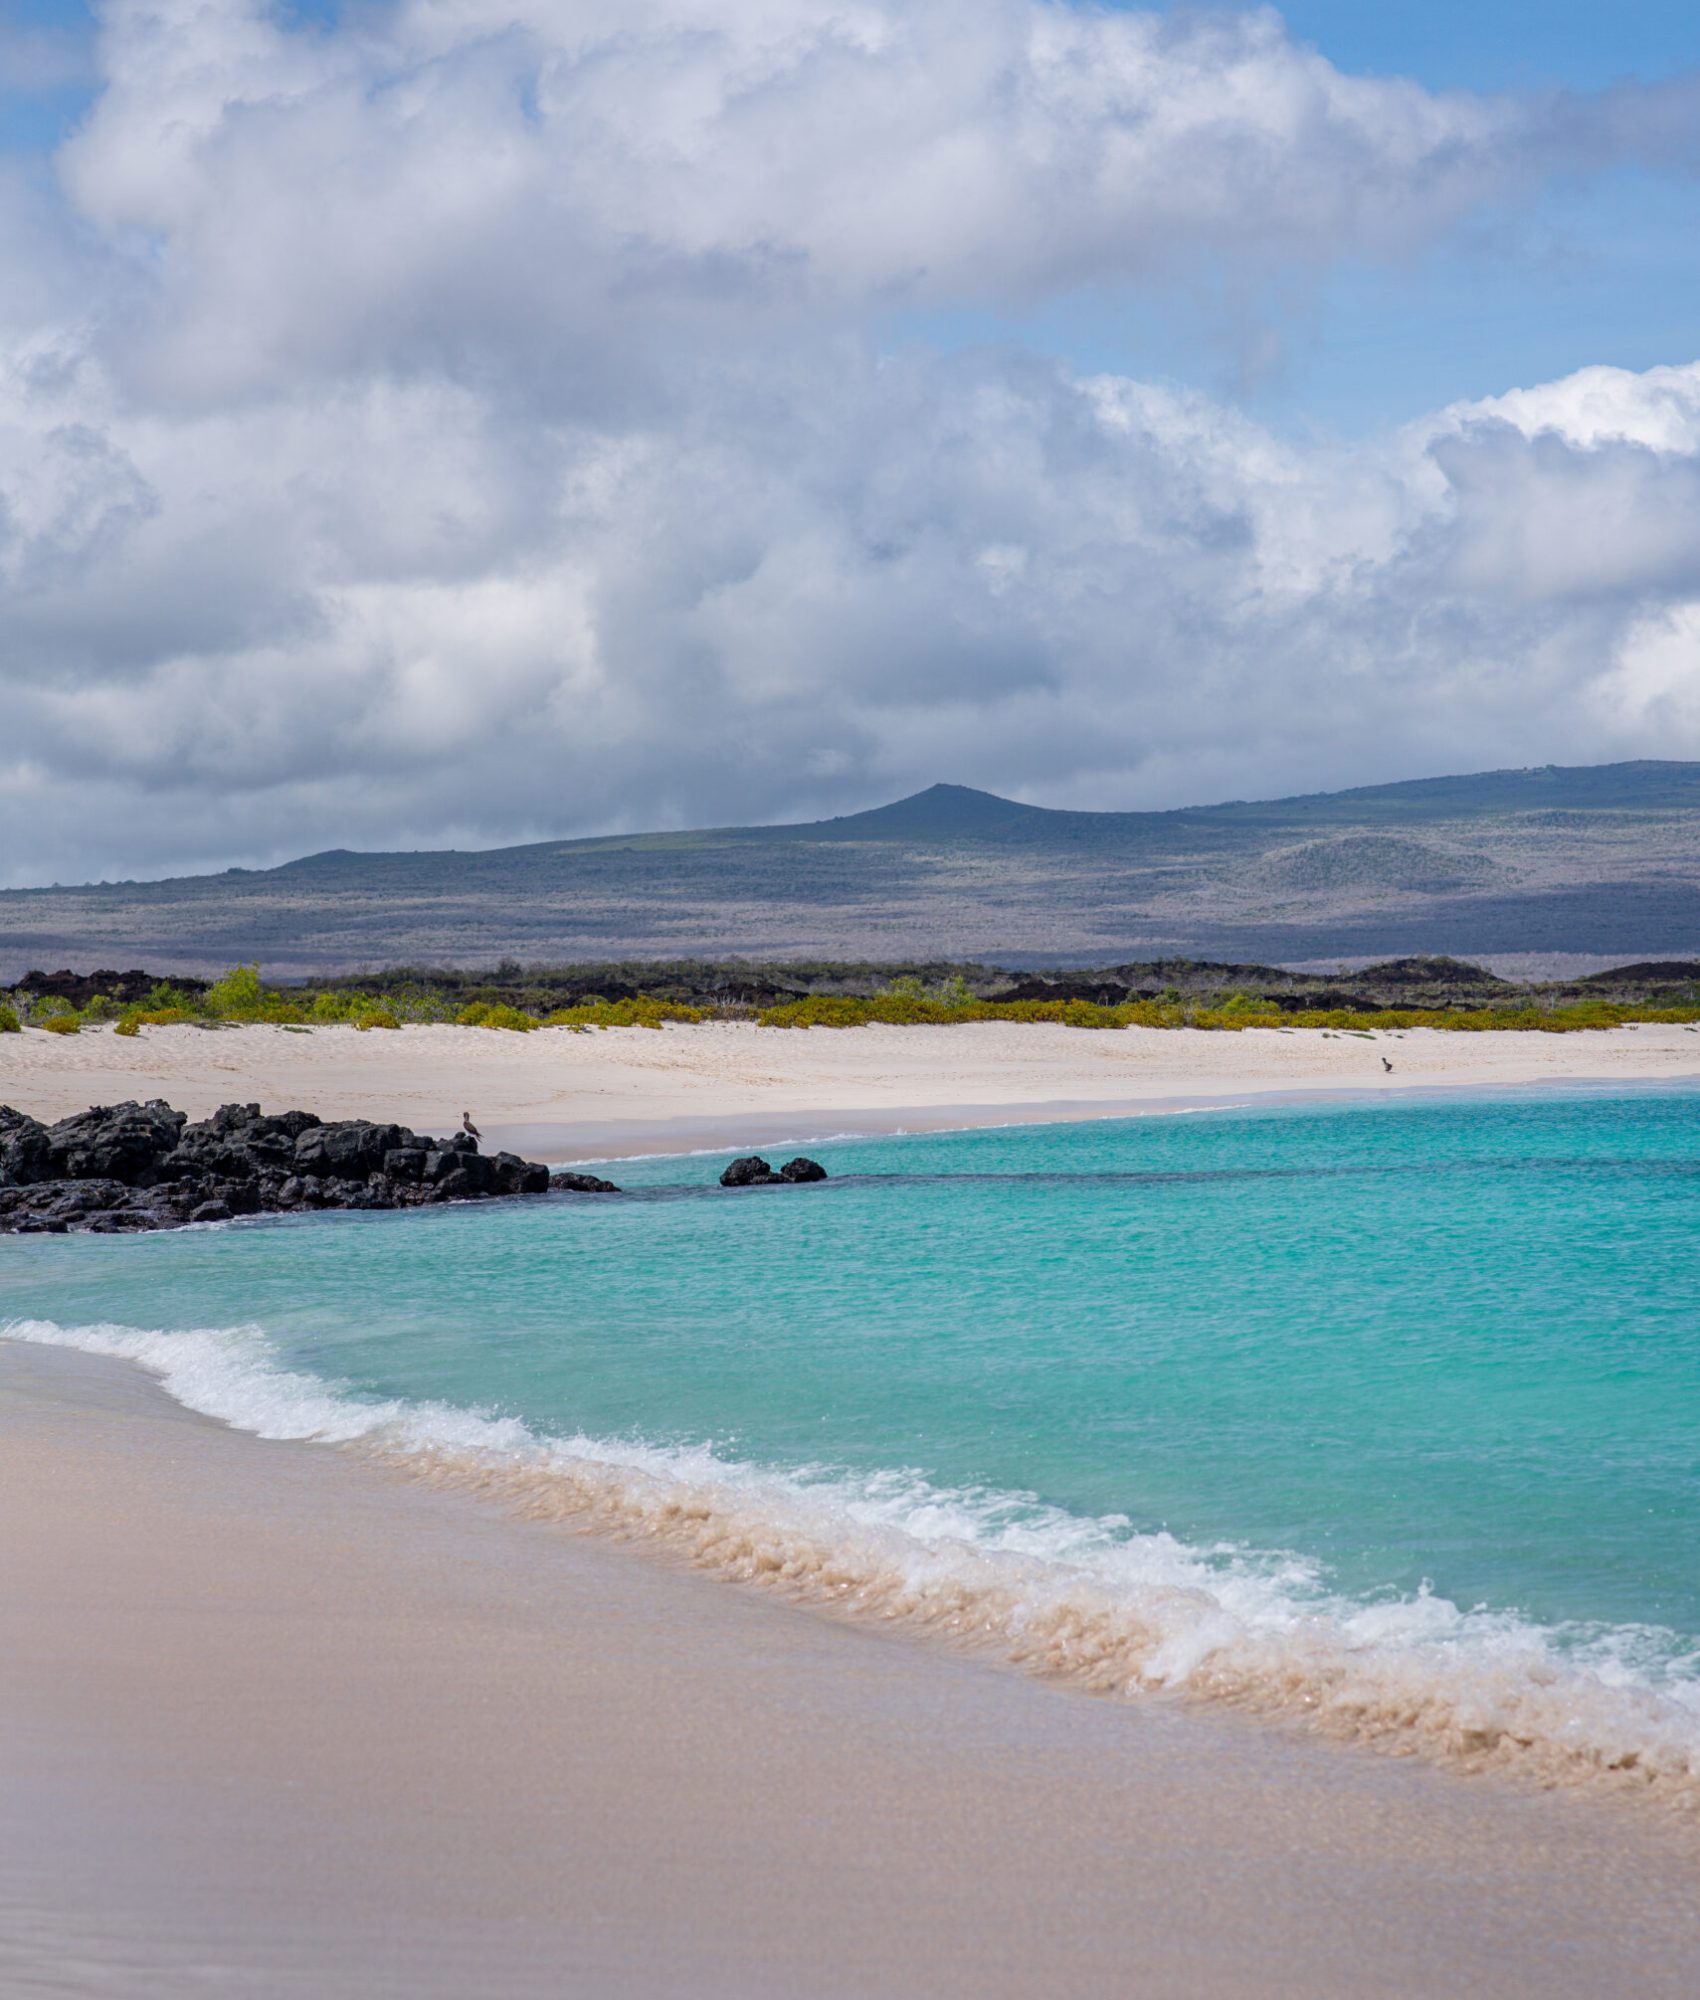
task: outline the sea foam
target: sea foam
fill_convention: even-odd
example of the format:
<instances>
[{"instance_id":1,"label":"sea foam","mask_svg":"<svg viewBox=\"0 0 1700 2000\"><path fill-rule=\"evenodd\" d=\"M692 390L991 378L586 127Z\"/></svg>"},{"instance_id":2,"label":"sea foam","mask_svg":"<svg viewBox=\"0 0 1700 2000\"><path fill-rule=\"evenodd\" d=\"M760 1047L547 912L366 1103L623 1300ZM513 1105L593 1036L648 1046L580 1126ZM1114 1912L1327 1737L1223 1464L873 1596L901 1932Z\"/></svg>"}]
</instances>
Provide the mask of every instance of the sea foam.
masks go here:
<instances>
[{"instance_id":1,"label":"sea foam","mask_svg":"<svg viewBox=\"0 0 1700 2000\"><path fill-rule=\"evenodd\" d=\"M0 1325L3 1337L123 1358L152 1372L181 1404L257 1436L353 1448L434 1484L488 1496L527 1518L557 1520L661 1544L714 1574L777 1590L794 1600L939 1636L1087 1689L1130 1698L1158 1692L1294 1722L1320 1733L1465 1769L1511 1771L1546 1784L1610 1785L1700 1812L1700 1681L1672 1635L1646 1626L1553 1631L1506 1612L1464 1609L1430 1592L1359 1603L1330 1591L1318 1566L1288 1553L1190 1545L1164 1533L1137 1533L1121 1518L1083 1519L1011 1492L941 1488L908 1471L852 1476L827 1470L782 1473L694 1449L539 1434L519 1420L444 1403L363 1400L327 1380L279 1366L255 1327L148 1331L107 1324L68 1327L36 1318Z\"/></svg>"}]
</instances>

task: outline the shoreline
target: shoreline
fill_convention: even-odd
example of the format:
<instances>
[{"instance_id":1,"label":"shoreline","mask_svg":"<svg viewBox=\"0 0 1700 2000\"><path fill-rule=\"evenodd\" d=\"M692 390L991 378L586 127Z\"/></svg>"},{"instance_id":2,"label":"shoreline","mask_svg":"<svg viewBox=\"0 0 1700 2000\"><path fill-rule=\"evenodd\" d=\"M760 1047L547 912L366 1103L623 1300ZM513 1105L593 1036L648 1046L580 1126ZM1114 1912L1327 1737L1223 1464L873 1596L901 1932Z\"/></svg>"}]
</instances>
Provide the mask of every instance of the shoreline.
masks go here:
<instances>
[{"instance_id":1,"label":"shoreline","mask_svg":"<svg viewBox=\"0 0 1700 2000\"><path fill-rule=\"evenodd\" d=\"M187 1411L265 1440L334 1447L439 1492L475 1498L514 1517L639 1546L723 1584L752 1587L793 1607L1021 1670L1056 1686L1253 1722L1421 1762L1456 1775L1611 1796L1680 1820L1700 1839L1700 1770L1681 1697L1643 1680L1623 1688L1553 1653L1539 1624L1523 1629L1524 1661L1500 1660L1505 1624L1472 1634L1474 1614L1460 1616L1447 1644L1383 1642L1356 1632L1362 1601L1287 1599L1287 1617L1235 1613L1202 1550L1178 1543L1143 1589L1125 1590L1083 1549L1051 1558L1038 1546L1000 1552L969 1528L940 1531L861 1517L854 1498L760 1465L694 1449L634 1446L618 1437L558 1437L513 1418L453 1404L343 1398L334 1381L278 1366L240 1330L159 1331L26 1320L0 1321L0 1339L136 1365ZM1204 1634L1205 1654L1176 1676Z\"/></svg>"},{"instance_id":2,"label":"shoreline","mask_svg":"<svg viewBox=\"0 0 1700 2000\"><path fill-rule=\"evenodd\" d=\"M826 1108L812 1114L820 1120L819 1129L802 1130L782 1120L704 1121L700 1130L683 1120L651 1130L611 1123L605 1150L581 1152L549 1162L553 1166L577 1167L648 1158L713 1156L741 1146L803 1146L871 1139L1215 1113L1308 1105L1433 1102L1490 1097L1507 1100L1550 1092L1605 1093L1700 1088L1700 1070L1691 1075L1623 1077L1576 1074L1530 1080L1292 1089L1253 1085L1228 1093L1085 1103L1065 1100L1050 1103L966 1104L947 1108L927 1106L872 1114ZM516 1128L536 1151L562 1138L562 1127ZM582 1142L592 1128L578 1127L573 1137Z\"/></svg>"},{"instance_id":3,"label":"shoreline","mask_svg":"<svg viewBox=\"0 0 1700 2000\"><path fill-rule=\"evenodd\" d=\"M1688 1992L1700 1971L1689 1833L1623 1804L1446 1775L1234 1718L1096 1701L957 1654L802 1610L615 1543L432 1488L325 1445L265 1442L185 1410L132 1364L0 1341L0 1507L31 1530L0 1545L0 1728L12 1781L0 1798L0 1971L19 1992L81 1963L91 1990L130 1996L227 1992L241 1980L269 1994L766 1995L1293 1994Z\"/></svg>"},{"instance_id":4,"label":"shoreline","mask_svg":"<svg viewBox=\"0 0 1700 2000\"><path fill-rule=\"evenodd\" d=\"M1681 1027L1629 1027L1571 1033L1392 1031L1364 1038L1319 1030L1074 1029L1031 1023L798 1030L759 1029L746 1022L521 1034L456 1027L407 1027L397 1031L159 1028L127 1041L107 1034L0 1036L0 1100L48 1122L96 1103L159 1096L198 1119L226 1101L258 1101L268 1111L307 1107L328 1118L388 1118L421 1131L454 1130L470 1108L489 1147L562 1163L925 1131L1220 1108L1228 1102L1400 1096L1414 1092L1700 1082L1700 1035Z\"/></svg>"}]
</instances>

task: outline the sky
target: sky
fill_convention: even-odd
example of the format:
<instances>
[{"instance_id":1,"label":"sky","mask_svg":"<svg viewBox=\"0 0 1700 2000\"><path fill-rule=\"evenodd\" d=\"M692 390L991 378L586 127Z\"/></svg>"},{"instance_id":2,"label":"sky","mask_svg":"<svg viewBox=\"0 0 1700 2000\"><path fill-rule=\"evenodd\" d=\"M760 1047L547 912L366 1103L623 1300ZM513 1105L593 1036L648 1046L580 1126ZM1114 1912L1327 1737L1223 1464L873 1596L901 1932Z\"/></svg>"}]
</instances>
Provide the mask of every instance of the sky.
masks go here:
<instances>
[{"instance_id":1,"label":"sky","mask_svg":"<svg viewBox=\"0 0 1700 2000\"><path fill-rule=\"evenodd\" d=\"M1502 767L1700 753L1700 8L1571 0L1296 0L1289 7L1077 5L1068 0L419 0L265 6L249 0L0 0L0 882L27 885L264 864L324 848L489 845L568 834L824 816L951 780L1054 806L1143 809Z\"/></svg>"}]
</instances>

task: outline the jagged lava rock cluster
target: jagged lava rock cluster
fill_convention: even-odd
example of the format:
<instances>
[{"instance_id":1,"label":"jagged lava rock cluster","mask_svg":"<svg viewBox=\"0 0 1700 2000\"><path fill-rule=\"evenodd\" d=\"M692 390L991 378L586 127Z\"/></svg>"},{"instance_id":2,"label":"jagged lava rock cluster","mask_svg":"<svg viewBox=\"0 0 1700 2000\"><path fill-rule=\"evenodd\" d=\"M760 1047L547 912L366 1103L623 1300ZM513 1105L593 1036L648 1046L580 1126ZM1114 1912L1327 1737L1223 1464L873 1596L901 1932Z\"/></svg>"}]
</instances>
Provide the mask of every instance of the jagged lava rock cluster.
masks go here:
<instances>
[{"instance_id":1,"label":"jagged lava rock cluster","mask_svg":"<svg viewBox=\"0 0 1700 2000\"><path fill-rule=\"evenodd\" d=\"M227 1105L195 1124L161 1100L92 1108L49 1126L8 1107L0 1107L0 1233L154 1230L257 1213L331 1209L397 1209L483 1197L538 1194L550 1189L549 1169L505 1152L485 1157L468 1133L445 1139L425 1138L400 1125L359 1120L327 1122L304 1110L265 1116L257 1105Z\"/></svg>"}]
</instances>

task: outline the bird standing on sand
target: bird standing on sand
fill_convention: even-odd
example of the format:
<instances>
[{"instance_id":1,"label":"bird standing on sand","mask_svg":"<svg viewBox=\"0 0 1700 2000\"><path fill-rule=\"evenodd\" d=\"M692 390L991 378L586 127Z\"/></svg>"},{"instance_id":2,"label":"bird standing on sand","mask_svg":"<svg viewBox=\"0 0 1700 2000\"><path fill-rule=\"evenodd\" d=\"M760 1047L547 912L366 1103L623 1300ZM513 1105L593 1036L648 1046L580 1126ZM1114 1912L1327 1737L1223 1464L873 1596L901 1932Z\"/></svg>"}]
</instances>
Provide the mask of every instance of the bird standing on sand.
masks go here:
<instances>
[{"instance_id":1,"label":"bird standing on sand","mask_svg":"<svg viewBox=\"0 0 1700 2000\"><path fill-rule=\"evenodd\" d=\"M473 1122L469 1111L463 1111L463 1131L477 1141L481 1140L481 1134Z\"/></svg>"},{"instance_id":2,"label":"bird standing on sand","mask_svg":"<svg viewBox=\"0 0 1700 2000\"><path fill-rule=\"evenodd\" d=\"M1384 1071L1391 1073L1393 1066L1389 1059L1384 1056L1381 1058Z\"/></svg>"}]
</instances>

